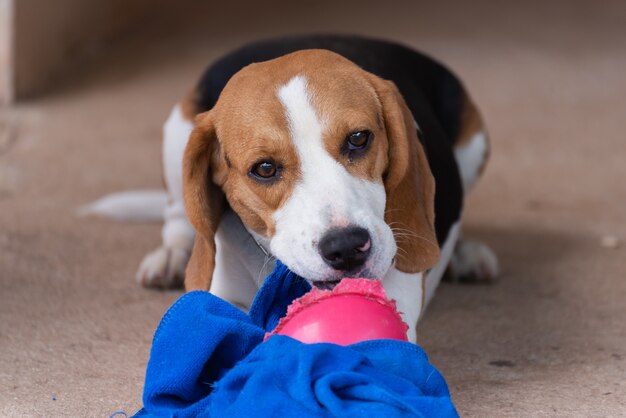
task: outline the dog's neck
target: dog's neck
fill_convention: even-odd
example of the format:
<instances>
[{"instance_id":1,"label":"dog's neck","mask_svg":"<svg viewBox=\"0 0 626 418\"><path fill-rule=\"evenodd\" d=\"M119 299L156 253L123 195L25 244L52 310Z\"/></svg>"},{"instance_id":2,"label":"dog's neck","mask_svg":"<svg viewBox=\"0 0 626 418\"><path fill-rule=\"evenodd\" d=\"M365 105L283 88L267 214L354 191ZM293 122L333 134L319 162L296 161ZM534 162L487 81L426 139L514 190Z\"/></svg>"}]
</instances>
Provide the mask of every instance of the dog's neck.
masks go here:
<instances>
[{"instance_id":1,"label":"dog's neck","mask_svg":"<svg viewBox=\"0 0 626 418\"><path fill-rule=\"evenodd\" d=\"M273 254L269 251L269 239L259 234L248 227L235 212L234 212L231 207L230 211L235 215L242 227L247 233L259 250L263 253L265 257L274 258Z\"/></svg>"},{"instance_id":2,"label":"dog's neck","mask_svg":"<svg viewBox=\"0 0 626 418\"><path fill-rule=\"evenodd\" d=\"M245 228L252 239L258 247L264 254L267 257L274 257L269 251L267 248L269 245L268 240L255 232L250 230L244 224L244 228Z\"/></svg>"}]
</instances>

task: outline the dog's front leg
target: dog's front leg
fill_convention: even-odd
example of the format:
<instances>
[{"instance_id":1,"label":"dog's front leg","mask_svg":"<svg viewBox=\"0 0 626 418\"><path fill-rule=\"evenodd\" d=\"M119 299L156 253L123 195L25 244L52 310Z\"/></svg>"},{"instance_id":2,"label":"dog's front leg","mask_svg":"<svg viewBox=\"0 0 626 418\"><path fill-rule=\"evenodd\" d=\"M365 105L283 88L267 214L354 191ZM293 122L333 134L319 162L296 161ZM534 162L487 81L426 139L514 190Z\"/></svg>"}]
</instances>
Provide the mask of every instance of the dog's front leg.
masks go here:
<instances>
[{"instance_id":1,"label":"dog's front leg","mask_svg":"<svg viewBox=\"0 0 626 418\"><path fill-rule=\"evenodd\" d=\"M410 342L416 343L416 328L424 302L424 292L423 283L424 277L423 273L404 273L392 267L382 281L387 297L396 300L398 312L400 311L402 319L410 326L407 335Z\"/></svg>"},{"instance_id":2,"label":"dog's front leg","mask_svg":"<svg viewBox=\"0 0 626 418\"><path fill-rule=\"evenodd\" d=\"M264 279L272 270L274 266L274 259L265 255L250 233L246 229L238 216L231 210L227 210L223 216L215 237L217 248L215 262L215 268L211 284L210 293L230 302L244 311L248 311L256 294Z\"/></svg>"},{"instance_id":3,"label":"dog's front leg","mask_svg":"<svg viewBox=\"0 0 626 418\"><path fill-rule=\"evenodd\" d=\"M180 286L183 282L185 269L189 259L195 235L195 231L187 219L185 212L182 188L182 162L185 148L193 127L192 122L184 118L178 104L173 109L163 128L163 175L168 194L168 201L164 214L164 224L162 230L162 245L145 256L141 263L136 276L138 281L145 286L166 288Z\"/></svg>"}]
</instances>

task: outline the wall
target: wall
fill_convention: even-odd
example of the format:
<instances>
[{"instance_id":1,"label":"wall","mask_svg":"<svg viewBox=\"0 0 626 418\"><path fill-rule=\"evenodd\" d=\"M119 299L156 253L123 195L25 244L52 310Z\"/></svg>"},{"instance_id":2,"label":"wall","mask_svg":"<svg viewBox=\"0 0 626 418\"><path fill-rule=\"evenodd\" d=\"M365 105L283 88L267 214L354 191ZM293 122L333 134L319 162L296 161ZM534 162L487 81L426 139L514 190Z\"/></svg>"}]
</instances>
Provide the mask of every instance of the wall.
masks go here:
<instances>
[{"instance_id":1,"label":"wall","mask_svg":"<svg viewBox=\"0 0 626 418\"><path fill-rule=\"evenodd\" d=\"M0 105L8 104L12 99L13 95L13 87L12 83L13 77L13 38L12 34L13 0L0 0Z\"/></svg>"},{"instance_id":2,"label":"wall","mask_svg":"<svg viewBox=\"0 0 626 418\"><path fill-rule=\"evenodd\" d=\"M117 38L125 31L132 30L134 23L150 12L150 6L156 1L142 0L0 0L0 4L13 3L14 8L13 31L13 72L14 94L17 99L33 97L48 89L62 74L81 64L87 58L105 47L107 43ZM5 67L0 60L0 67ZM4 25L0 24L1 31Z\"/></svg>"}]
</instances>

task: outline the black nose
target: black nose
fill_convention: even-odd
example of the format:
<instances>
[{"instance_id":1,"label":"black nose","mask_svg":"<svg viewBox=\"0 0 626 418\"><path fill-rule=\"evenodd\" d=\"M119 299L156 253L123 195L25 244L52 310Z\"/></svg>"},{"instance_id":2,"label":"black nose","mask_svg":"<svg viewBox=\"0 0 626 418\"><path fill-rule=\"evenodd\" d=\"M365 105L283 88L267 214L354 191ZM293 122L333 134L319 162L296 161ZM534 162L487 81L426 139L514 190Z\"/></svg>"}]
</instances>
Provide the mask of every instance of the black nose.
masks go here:
<instances>
[{"instance_id":1,"label":"black nose","mask_svg":"<svg viewBox=\"0 0 626 418\"><path fill-rule=\"evenodd\" d=\"M319 249L323 259L328 265L337 270L350 271L357 269L364 264L370 252L371 245L370 236L367 230L357 227L352 227L332 230L324 235L319 244Z\"/></svg>"}]
</instances>

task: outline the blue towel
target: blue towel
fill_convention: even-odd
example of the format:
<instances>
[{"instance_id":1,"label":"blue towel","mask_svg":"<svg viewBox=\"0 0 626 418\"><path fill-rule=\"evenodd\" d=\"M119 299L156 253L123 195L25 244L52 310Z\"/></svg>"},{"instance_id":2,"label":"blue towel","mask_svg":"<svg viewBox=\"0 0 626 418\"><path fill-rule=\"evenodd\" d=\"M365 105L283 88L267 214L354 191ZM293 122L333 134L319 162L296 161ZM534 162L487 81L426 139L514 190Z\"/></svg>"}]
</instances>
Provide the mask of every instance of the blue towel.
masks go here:
<instances>
[{"instance_id":1,"label":"blue towel","mask_svg":"<svg viewBox=\"0 0 626 418\"><path fill-rule=\"evenodd\" d=\"M266 280L254 301L249 315L208 292L198 291L185 294L166 313L155 333L146 375L143 399L144 407L134 417L387 417L457 417L446 383L440 373L429 363L423 350L412 343L388 340L367 341L345 347L327 343L304 344L285 336L273 336L263 343L265 332L273 329L291 301L310 290L308 283L277 262L275 270Z\"/></svg>"}]
</instances>

